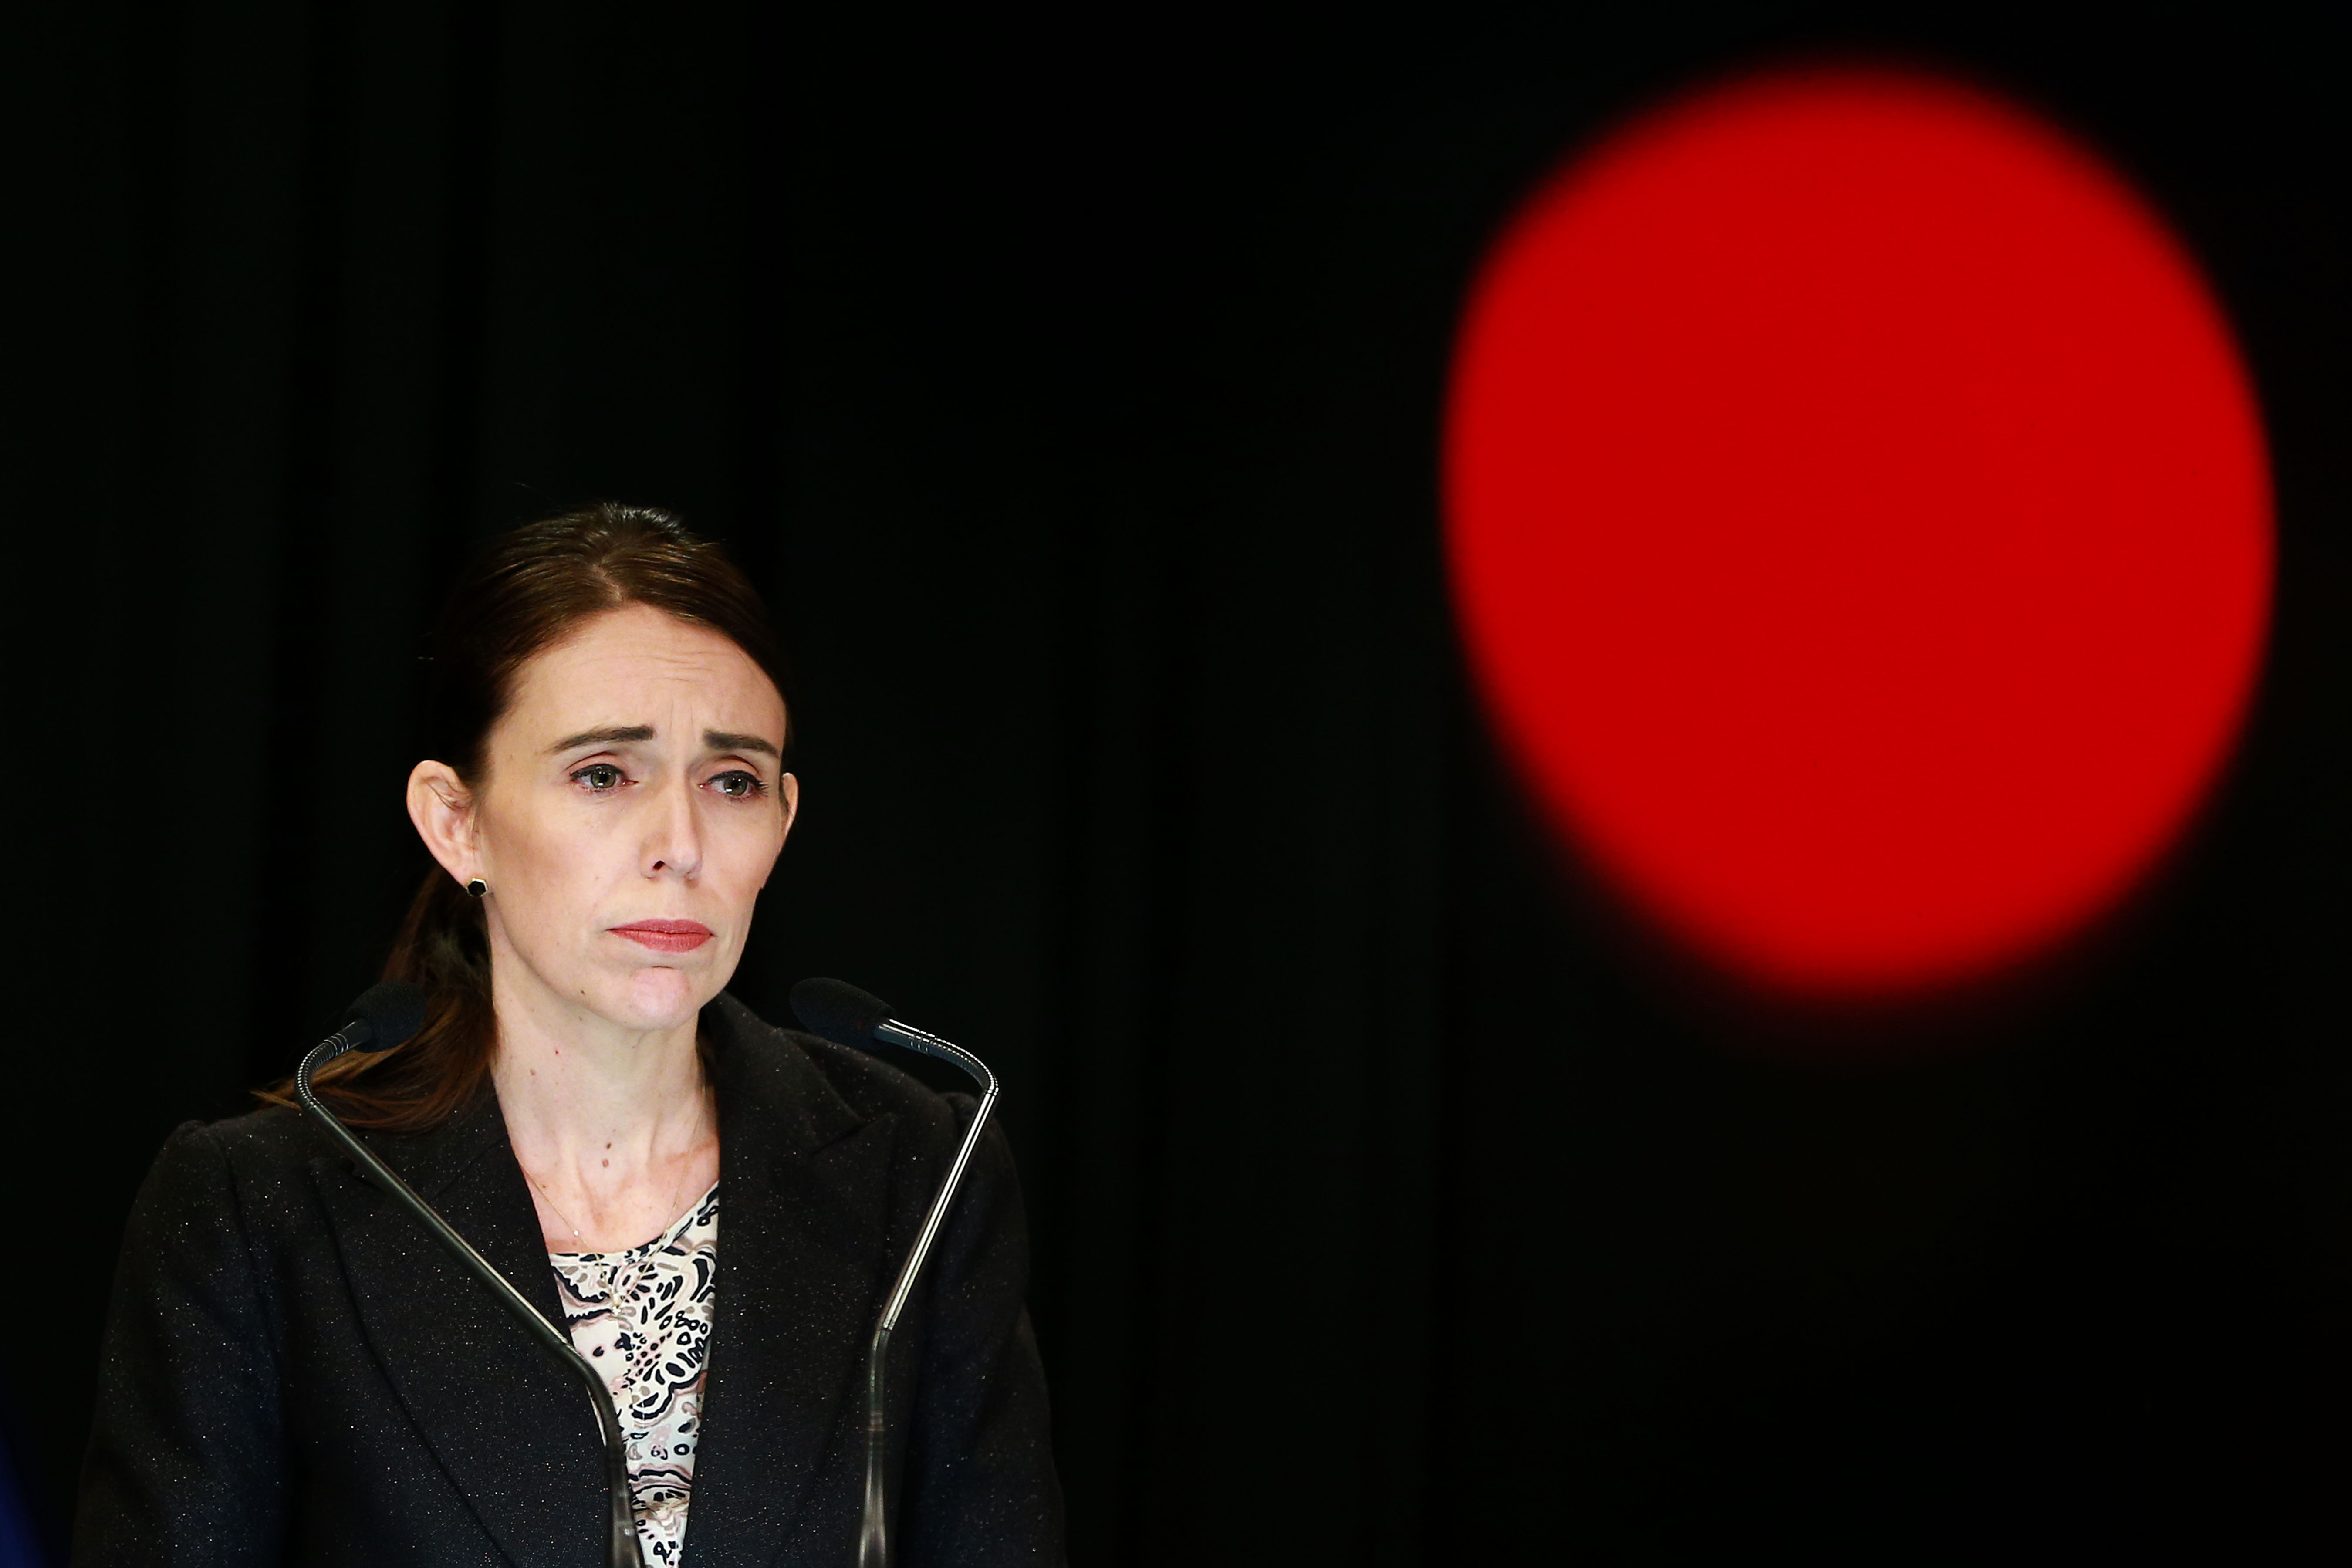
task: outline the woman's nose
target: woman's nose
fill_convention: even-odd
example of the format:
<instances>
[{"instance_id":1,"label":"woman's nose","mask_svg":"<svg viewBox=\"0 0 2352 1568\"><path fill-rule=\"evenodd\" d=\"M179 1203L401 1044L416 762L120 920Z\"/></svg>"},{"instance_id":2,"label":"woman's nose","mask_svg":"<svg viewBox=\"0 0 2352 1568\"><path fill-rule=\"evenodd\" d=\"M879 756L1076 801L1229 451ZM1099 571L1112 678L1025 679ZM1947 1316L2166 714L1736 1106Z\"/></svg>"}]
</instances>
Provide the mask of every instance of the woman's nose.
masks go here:
<instances>
[{"instance_id":1,"label":"woman's nose","mask_svg":"<svg viewBox=\"0 0 2352 1568\"><path fill-rule=\"evenodd\" d=\"M698 830L694 809L693 786L682 778L665 784L656 806L642 857L646 876L658 876L669 871L689 879L698 873L701 857Z\"/></svg>"}]
</instances>

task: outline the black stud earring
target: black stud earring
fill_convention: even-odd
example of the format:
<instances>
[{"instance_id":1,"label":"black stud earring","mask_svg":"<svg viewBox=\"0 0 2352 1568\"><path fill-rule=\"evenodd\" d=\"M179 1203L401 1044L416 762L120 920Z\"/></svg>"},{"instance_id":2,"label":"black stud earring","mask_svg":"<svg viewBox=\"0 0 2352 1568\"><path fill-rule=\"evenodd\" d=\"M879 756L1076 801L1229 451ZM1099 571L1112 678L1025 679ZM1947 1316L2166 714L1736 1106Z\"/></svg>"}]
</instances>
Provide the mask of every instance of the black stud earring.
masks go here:
<instances>
[{"instance_id":1,"label":"black stud earring","mask_svg":"<svg viewBox=\"0 0 2352 1568\"><path fill-rule=\"evenodd\" d=\"M474 898L480 899L487 895L488 889L486 882L478 877L469 880L466 885L466 891Z\"/></svg>"}]
</instances>

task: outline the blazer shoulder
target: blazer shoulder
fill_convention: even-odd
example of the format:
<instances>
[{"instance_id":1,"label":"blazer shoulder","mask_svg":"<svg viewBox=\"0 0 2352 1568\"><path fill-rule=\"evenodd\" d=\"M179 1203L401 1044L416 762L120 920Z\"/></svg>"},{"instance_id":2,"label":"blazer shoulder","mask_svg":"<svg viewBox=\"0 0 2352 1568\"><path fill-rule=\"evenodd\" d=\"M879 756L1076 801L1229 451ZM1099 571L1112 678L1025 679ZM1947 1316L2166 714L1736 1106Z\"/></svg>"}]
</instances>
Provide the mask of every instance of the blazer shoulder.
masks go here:
<instances>
[{"instance_id":1,"label":"blazer shoulder","mask_svg":"<svg viewBox=\"0 0 2352 1568\"><path fill-rule=\"evenodd\" d=\"M204 1150L239 1175L290 1173L325 1151L317 1131L292 1105L264 1105L236 1117L180 1124L163 1152Z\"/></svg>"},{"instance_id":2,"label":"blazer shoulder","mask_svg":"<svg viewBox=\"0 0 2352 1568\"><path fill-rule=\"evenodd\" d=\"M235 1225L258 1245L278 1235L306 1208L310 1161L331 1151L293 1109L273 1106L213 1122L189 1121L177 1128L160 1149L142 1187L138 1208L186 1220L201 1215Z\"/></svg>"}]
</instances>

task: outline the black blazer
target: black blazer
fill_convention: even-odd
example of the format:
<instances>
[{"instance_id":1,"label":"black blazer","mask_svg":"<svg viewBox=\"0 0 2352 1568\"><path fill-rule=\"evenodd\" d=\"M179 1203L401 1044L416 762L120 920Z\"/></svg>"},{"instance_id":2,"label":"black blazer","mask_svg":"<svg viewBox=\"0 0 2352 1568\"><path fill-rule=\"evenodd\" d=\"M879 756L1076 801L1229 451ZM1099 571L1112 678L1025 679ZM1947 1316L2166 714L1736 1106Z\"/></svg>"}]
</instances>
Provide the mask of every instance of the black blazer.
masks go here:
<instances>
[{"instance_id":1,"label":"black blazer","mask_svg":"<svg viewBox=\"0 0 2352 1568\"><path fill-rule=\"evenodd\" d=\"M580 1384L297 1111L281 1108L174 1132L144 1184L130 1220L106 1331L99 1405L76 1518L78 1564L405 1564L597 1568L607 1503L600 1446ZM861 1362L875 1316L972 1110L969 1098L941 1096L866 1055L771 1027L725 995L703 1012L722 1139L717 1279L703 1417L682 1560L688 1568L854 1563L863 1475ZM984 1139L890 1349L893 1491L901 1564L1059 1564L1061 1520L1042 1372L1024 1304L1027 1244L1010 1151L993 1130ZM437 1130L419 1136L369 1135L371 1145L554 1321L562 1321L535 1211L492 1095Z\"/></svg>"}]
</instances>

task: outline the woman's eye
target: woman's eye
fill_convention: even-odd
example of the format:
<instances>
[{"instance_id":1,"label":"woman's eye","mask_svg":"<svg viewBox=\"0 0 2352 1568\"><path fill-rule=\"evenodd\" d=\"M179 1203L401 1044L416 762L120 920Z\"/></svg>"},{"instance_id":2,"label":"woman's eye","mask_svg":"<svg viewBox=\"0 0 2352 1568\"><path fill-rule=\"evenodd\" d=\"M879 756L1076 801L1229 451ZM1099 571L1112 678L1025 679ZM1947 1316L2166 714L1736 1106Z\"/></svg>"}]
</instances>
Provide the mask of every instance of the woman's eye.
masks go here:
<instances>
[{"instance_id":1,"label":"woman's eye","mask_svg":"<svg viewBox=\"0 0 2352 1568\"><path fill-rule=\"evenodd\" d=\"M764 787L757 776L743 771L732 771L718 775L709 781L709 785L730 798L741 799L761 794Z\"/></svg>"},{"instance_id":2,"label":"woman's eye","mask_svg":"<svg viewBox=\"0 0 2352 1568\"><path fill-rule=\"evenodd\" d=\"M583 784L593 793L605 793L616 788L624 780L625 776L615 765L608 763L593 763L576 772L572 776L573 782Z\"/></svg>"}]
</instances>

